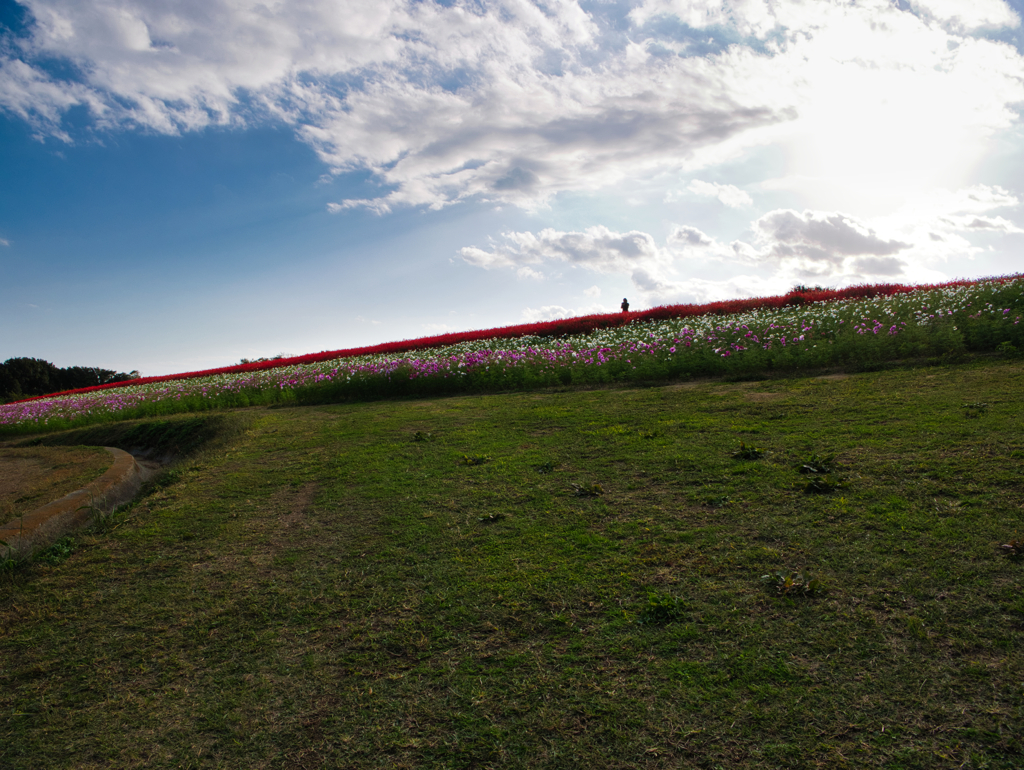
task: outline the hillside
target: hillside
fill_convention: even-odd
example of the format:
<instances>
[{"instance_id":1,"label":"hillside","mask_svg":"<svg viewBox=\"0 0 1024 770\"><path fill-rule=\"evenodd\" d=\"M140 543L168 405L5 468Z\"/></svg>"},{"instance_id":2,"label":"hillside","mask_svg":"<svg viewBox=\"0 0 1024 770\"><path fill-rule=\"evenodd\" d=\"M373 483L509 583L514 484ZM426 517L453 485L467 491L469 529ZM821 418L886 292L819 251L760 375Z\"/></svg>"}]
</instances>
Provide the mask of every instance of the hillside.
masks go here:
<instances>
[{"instance_id":1,"label":"hillside","mask_svg":"<svg viewBox=\"0 0 1024 770\"><path fill-rule=\"evenodd\" d=\"M1008 548L1024 529L1024 364L1010 360L827 377L793 377L744 382L704 381L638 389L612 388L243 410L245 430L189 460L101 530L79 538L71 558L45 560L0 576L0 763L5 767L439 767L1017 768L1024 764L1021 562Z\"/></svg>"}]
</instances>

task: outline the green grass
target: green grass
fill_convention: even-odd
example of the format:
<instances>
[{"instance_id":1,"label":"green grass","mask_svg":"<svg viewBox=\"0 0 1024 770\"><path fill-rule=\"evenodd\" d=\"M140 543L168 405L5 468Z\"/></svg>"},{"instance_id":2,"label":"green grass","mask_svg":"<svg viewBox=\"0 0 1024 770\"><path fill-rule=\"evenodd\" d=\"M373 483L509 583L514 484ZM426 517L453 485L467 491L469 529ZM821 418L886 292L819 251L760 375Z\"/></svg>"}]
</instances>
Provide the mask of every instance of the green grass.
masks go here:
<instances>
[{"instance_id":1,"label":"green grass","mask_svg":"<svg viewBox=\"0 0 1024 770\"><path fill-rule=\"evenodd\" d=\"M70 767L805 768L1020 768L1024 684L1024 564L998 548L1024 529L1024 364L1008 362L815 378L484 396L245 411L245 430L193 457L104 531L83 536L60 565L37 562L0 579L0 767ZM812 574L824 588L783 595L762 575ZM809 480L828 477L836 491L804 492Z\"/></svg>"},{"instance_id":2,"label":"green grass","mask_svg":"<svg viewBox=\"0 0 1024 770\"><path fill-rule=\"evenodd\" d=\"M160 419L115 421L17 440L11 440L6 444L20 447L53 446L110 446L133 452L140 452L160 458L181 458L229 441L246 429L252 413L237 411L232 413L221 413L194 415L174 415Z\"/></svg>"}]
</instances>

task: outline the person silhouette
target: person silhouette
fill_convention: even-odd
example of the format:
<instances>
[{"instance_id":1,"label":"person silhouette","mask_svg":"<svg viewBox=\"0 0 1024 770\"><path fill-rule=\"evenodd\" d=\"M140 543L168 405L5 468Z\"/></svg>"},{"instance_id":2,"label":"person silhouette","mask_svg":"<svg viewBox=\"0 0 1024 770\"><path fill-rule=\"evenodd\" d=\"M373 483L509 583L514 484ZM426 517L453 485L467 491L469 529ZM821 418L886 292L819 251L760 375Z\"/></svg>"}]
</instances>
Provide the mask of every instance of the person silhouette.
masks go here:
<instances>
[{"instance_id":1,"label":"person silhouette","mask_svg":"<svg viewBox=\"0 0 1024 770\"><path fill-rule=\"evenodd\" d=\"M627 313L628 313L629 309L629 305L628 301L625 297L622 302L621 307L622 312Z\"/></svg>"}]
</instances>

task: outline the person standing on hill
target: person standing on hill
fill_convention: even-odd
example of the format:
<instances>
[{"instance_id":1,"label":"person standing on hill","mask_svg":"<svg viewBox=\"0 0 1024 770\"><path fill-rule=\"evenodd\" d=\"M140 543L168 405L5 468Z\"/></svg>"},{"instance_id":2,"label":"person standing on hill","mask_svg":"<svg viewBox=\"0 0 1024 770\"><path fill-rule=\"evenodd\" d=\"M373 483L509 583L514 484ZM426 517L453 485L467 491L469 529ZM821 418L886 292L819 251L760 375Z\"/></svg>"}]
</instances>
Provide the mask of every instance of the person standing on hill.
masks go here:
<instances>
[{"instance_id":1,"label":"person standing on hill","mask_svg":"<svg viewBox=\"0 0 1024 770\"><path fill-rule=\"evenodd\" d=\"M621 304L621 309L623 313L628 313L629 309L629 305L628 301L625 297Z\"/></svg>"}]
</instances>

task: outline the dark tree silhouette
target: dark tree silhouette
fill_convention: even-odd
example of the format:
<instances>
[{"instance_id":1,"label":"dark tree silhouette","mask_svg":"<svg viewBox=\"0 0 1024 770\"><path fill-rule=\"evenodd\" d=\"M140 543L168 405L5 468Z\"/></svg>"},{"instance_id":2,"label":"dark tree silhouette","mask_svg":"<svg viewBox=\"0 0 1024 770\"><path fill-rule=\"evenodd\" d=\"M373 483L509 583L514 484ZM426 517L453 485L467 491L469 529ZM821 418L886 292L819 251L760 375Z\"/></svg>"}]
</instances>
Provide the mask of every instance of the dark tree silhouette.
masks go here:
<instances>
[{"instance_id":1,"label":"dark tree silhouette","mask_svg":"<svg viewBox=\"0 0 1024 770\"><path fill-rule=\"evenodd\" d=\"M126 373L94 367L72 367L60 368L44 360L26 357L10 358L0 365L0 402L8 402L28 397L134 379L141 376L138 371Z\"/></svg>"}]
</instances>

